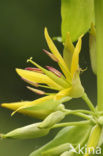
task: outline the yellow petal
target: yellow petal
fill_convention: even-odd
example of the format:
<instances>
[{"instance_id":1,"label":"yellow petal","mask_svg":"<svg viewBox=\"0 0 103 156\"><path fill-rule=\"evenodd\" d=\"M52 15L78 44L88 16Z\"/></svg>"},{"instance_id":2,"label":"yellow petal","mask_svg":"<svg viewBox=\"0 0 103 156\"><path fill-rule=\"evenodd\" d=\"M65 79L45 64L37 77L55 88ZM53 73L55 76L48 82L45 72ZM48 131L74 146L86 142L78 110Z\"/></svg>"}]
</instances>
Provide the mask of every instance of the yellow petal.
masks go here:
<instances>
[{"instance_id":1,"label":"yellow petal","mask_svg":"<svg viewBox=\"0 0 103 156\"><path fill-rule=\"evenodd\" d=\"M12 103L5 103L1 104L1 106L15 111L15 112L19 111L18 112L29 116L34 117L41 119L42 119L48 115L50 113L58 106L59 102L53 103L54 102L53 98L54 100L54 96L52 95L48 95L50 96L46 96L33 101L18 102ZM29 107L33 107L32 106L34 107L32 109L28 109ZM27 109L24 109L25 108Z\"/></svg>"},{"instance_id":2,"label":"yellow petal","mask_svg":"<svg viewBox=\"0 0 103 156\"><path fill-rule=\"evenodd\" d=\"M73 88L69 88L65 89L56 94L55 99L58 100L62 99L64 97L69 96L70 90ZM70 99L71 99L71 98L70 97Z\"/></svg>"},{"instance_id":3,"label":"yellow petal","mask_svg":"<svg viewBox=\"0 0 103 156\"><path fill-rule=\"evenodd\" d=\"M68 32L66 36L66 40L64 44L63 56L64 60L68 66L70 71L71 67L72 58L74 50L74 46L72 42L70 37L70 33Z\"/></svg>"},{"instance_id":4,"label":"yellow petal","mask_svg":"<svg viewBox=\"0 0 103 156\"><path fill-rule=\"evenodd\" d=\"M58 90L62 89L62 87L57 84L47 76L43 74L32 71L25 70L21 69L16 69L16 72L23 78L28 80L29 81L39 83L43 83L49 85L49 86Z\"/></svg>"},{"instance_id":5,"label":"yellow petal","mask_svg":"<svg viewBox=\"0 0 103 156\"><path fill-rule=\"evenodd\" d=\"M73 78L74 73L78 70L79 66L79 54L81 50L81 46L82 42L81 37L80 37L77 43L73 54L71 66L71 74Z\"/></svg>"},{"instance_id":6,"label":"yellow petal","mask_svg":"<svg viewBox=\"0 0 103 156\"><path fill-rule=\"evenodd\" d=\"M68 68L66 64L63 59L58 50L54 44L48 33L47 28L45 28L45 32L43 33L45 33L45 37L48 45L51 51L56 57L58 59L58 63L61 69L65 75L66 77L70 77L70 73Z\"/></svg>"},{"instance_id":7,"label":"yellow petal","mask_svg":"<svg viewBox=\"0 0 103 156\"><path fill-rule=\"evenodd\" d=\"M25 101L21 102L9 103L4 103L0 105L3 107L9 109L14 110L14 111L20 108L21 107L26 106L24 105L28 105L32 102L31 101L27 101L23 102ZM18 111L19 113L24 114L29 116L34 117L41 119L43 119L45 116L45 114L42 110L41 112L39 111L40 112L33 110L27 110L25 111L24 109L20 109L22 110Z\"/></svg>"}]
</instances>

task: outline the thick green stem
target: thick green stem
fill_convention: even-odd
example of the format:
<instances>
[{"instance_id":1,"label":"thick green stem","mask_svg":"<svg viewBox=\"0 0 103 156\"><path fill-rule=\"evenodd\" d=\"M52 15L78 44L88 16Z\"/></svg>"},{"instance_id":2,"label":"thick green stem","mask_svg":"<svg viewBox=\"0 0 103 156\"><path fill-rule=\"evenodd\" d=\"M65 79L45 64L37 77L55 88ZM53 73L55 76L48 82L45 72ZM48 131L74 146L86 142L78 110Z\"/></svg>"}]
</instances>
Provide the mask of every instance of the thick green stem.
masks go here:
<instances>
[{"instance_id":1,"label":"thick green stem","mask_svg":"<svg viewBox=\"0 0 103 156\"><path fill-rule=\"evenodd\" d=\"M98 101L97 99L98 109L99 111L103 111L103 0L94 0L95 11L95 15L96 31L96 46L97 50L96 48L97 52L97 88L98 90L97 95Z\"/></svg>"},{"instance_id":2,"label":"thick green stem","mask_svg":"<svg viewBox=\"0 0 103 156\"><path fill-rule=\"evenodd\" d=\"M82 97L83 99L86 103L90 109L91 111L95 112L95 108L92 103L88 97L86 93L84 93L84 95Z\"/></svg>"}]
</instances>

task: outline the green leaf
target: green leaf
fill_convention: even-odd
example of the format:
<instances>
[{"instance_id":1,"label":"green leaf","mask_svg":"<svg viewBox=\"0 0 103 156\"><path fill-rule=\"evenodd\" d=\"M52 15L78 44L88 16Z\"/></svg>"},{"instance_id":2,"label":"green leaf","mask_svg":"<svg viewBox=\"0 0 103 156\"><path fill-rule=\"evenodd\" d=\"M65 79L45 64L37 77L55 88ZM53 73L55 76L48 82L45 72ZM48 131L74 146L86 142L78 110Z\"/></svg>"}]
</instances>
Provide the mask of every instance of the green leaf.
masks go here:
<instances>
[{"instance_id":1,"label":"green leaf","mask_svg":"<svg viewBox=\"0 0 103 156\"><path fill-rule=\"evenodd\" d=\"M61 0L61 9L62 23L61 28L63 41L64 41L66 37L66 33L69 32L70 32L70 34L72 41L76 41L80 35L81 35L87 32L90 27L92 22L94 22L94 1L92 0Z\"/></svg>"},{"instance_id":2,"label":"green leaf","mask_svg":"<svg viewBox=\"0 0 103 156\"><path fill-rule=\"evenodd\" d=\"M45 151L55 147L56 146L63 145L61 144L69 143L75 145L84 141L85 136L89 136L88 135L91 129L91 126L90 125L86 125L84 126L72 126L64 128L59 132L53 140L45 145L39 149L30 154L29 156L42 156L42 153Z\"/></svg>"}]
</instances>

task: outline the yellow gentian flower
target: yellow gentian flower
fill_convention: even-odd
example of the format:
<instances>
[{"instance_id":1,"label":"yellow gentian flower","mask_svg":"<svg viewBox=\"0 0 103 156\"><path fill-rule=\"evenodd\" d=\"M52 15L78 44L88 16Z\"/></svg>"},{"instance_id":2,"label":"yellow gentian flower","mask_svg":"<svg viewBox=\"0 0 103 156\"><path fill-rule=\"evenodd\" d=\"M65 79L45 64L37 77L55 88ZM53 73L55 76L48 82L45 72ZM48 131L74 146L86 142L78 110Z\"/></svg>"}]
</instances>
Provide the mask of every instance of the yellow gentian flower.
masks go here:
<instances>
[{"instance_id":1,"label":"yellow gentian flower","mask_svg":"<svg viewBox=\"0 0 103 156\"><path fill-rule=\"evenodd\" d=\"M36 87L42 87L53 90L55 91L51 93L46 93L43 91L31 87L27 87L32 91L42 95L47 95L43 97L33 101L21 102L8 104L6 103L2 104L3 107L7 107L7 108L27 114L31 114L32 116L39 117L41 113L41 118L46 116L47 115L52 111L53 111L58 108L58 105L65 101L69 100L72 98L78 98L82 96L83 96L84 90L81 84L80 78L79 76L80 72L79 63L79 55L81 48L81 36L79 39L75 47L74 46L71 41L69 33L67 33L67 37L65 42L64 45L63 58L61 55L50 37L46 28L45 27L44 35L45 33L45 38L47 42L49 48L51 52L44 50L44 52L50 56L53 60L57 62L62 72L62 73L55 69L55 68L48 66L45 68L42 67L32 60L32 58L31 58L27 61L30 62L37 67L33 68L29 67L25 69L16 69L16 71L24 81Z\"/></svg>"}]
</instances>

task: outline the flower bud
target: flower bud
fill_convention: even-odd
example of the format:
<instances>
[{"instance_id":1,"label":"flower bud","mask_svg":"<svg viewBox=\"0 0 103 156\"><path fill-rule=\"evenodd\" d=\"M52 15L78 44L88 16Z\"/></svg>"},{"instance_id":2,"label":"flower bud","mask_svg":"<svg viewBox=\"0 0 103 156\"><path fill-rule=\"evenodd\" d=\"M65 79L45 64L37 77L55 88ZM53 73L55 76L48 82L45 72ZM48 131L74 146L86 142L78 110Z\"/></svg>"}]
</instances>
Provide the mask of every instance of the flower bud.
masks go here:
<instances>
[{"instance_id":1,"label":"flower bud","mask_svg":"<svg viewBox=\"0 0 103 156\"><path fill-rule=\"evenodd\" d=\"M65 117L65 113L60 111L58 111L51 113L39 126L39 128L48 128L52 127L52 126L60 121Z\"/></svg>"},{"instance_id":2,"label":"flower bud","mask_svg":"<svg viewBox=\"0 0 103 156\"><path fill-rule=\"evenodd\" d=\"M38 126L41 124L39 123L35 123L37 124L33 124L19 128L15 129L16 130L11 131L6 134L1 135L2 138L8 138L23 139L27 139L36 138L47 135L49 133L49 129L40 129Z\"/></svg>"}]
</instances>

